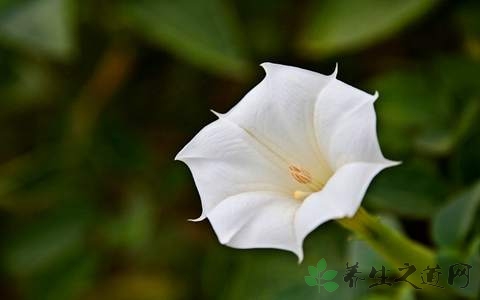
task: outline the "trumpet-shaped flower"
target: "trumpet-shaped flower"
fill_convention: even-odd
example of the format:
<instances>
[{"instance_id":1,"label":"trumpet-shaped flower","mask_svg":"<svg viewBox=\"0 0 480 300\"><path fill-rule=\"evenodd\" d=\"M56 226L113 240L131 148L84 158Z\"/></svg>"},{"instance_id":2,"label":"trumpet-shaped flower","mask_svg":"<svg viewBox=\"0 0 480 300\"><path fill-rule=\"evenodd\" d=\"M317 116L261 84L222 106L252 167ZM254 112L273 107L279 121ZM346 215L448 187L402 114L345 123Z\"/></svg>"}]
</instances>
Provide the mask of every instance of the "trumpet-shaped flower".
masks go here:
<instances>
[{"instance_id":1,"label":"trumpet-shaped flower","mask_svg":"<svg viewBox=\"0 0 480 300\"><path fill-rule=\"evenodd\" d=\"M177 155L176 159L185 162L191 170L201 198L203 213L196 221L208 218L220 242L235 248L275 248L293 251L302 261L303 257L302 243L306 236L319 225L330 220L353 216L359 207L369 184L375 175L383 169L397 163L384 158L380 149L376 132L376 117L373 104L378 95L371 95L344 83L336 78L336 71L328 76L295 67L269 63L263 63L267 76L235 106L225 114L215 113L219 118L201 130Z\"/></svg>"}]
</instances>

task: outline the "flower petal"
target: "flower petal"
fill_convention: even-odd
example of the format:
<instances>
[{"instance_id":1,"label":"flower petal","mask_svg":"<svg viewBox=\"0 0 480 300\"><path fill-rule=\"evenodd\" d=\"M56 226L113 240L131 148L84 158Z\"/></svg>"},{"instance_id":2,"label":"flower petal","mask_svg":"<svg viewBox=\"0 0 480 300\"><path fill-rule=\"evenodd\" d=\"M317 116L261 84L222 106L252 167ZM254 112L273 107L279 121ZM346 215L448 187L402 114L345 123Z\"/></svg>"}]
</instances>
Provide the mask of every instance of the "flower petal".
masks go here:
<instances>
[{"instance_id":1,"label":"flower petal","mask_svg":"<svg viewBox=\"0 0 480 300\"><path fill-rule=\"evenodd\" d=\"M204 219L207 213L223 200L231 196L242 193L256 191L274 191L278 193L291 194L292 190L298 189L301 185L292 179L284 162L266 149L241 128L223 117L202 129L178 154L175 159L184 161L189 167L193 175L202 202L203 214L198 220Z\"/></svg>"},{"instance_id":2,"label":"flower petal","mask_svg":"<svg viewBox=\"0 0 480 300\"><path fill-rule=\"evenodd\" d=\"M369 185L374 176L386 168L397 164L393 162L387 163L374 163L356 162L344 165L333 175L322 190L312 194L304 200L296 214L295 221L295 230L297 239L301 245L305 237L318 226L330 220L346 217L352 217L358 209Z\"/></svg>"},{"instance_id":3,"label":"flower petal","mask_svg":"<svg viewBox=\"0 0 480 300\"><path fill-rule=\"evenodd\" d=\"M272 192L250 192L236 195L228 198L223 201L207 214L209 220L221 243L236 248L244 249L249 248L272 248L288 250L294 252L297 256L302 257L302 250L296 240L294 232L293 223L296 210L300 206L300 202L294 200L281 194Z\"/></svg>"},{"instance_id":4,"label":"flower petal","mask_svg":"<svg viewBox=\"0 0 480 300\"><path fill-rule=\"evenodd\" d=\"M308 170L314 178L323 183L331 176L332 172L318 148L314 128L314 108L318 93L327 86L332 77L299 68L269 63L262 64L266 72L266 77L253 89L233 108L224 116L249 132L268 147L275 150L285 160L292 164L312 168Z\"/></svg>"},{"instance_id":5,"label":"flower petal","mask_svg":"<svg viewBox=\"0 0 480 300\"><path fill-rule=\"evenodd\" d=\"M336 170L345 164L357 161L380 163L384 163L388 162L382 154L379 145L376 130L376 117L373 104L378 94L371 95L335 79L331 81L327 87L320 92L315 107L315 126L316 134L320 149L325 155L331 167Z\"/></svg>"}]
</instances>

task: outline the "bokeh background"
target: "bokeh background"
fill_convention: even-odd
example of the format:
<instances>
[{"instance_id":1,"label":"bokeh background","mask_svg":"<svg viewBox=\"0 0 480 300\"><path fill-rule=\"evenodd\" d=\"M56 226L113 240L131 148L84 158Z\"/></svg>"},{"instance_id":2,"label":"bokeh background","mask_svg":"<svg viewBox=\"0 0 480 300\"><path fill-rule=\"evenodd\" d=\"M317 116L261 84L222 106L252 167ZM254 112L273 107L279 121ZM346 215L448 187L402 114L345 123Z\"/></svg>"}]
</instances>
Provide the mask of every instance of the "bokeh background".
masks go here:
<instances>
[{"instance_id":1,"label":"bokeh background","mask_svg":"<svg viewBox=\"0 0 480 300\"><path fill-rule=\"evenodd\" d=\"M320 226L305 242L306 260L298 266L295 255L277 250L235 250L219 244L208 222L192 223L186 221L201 214L200 200L187 166L173 160L176 153L204 126L215 119L208 109L225 112L264 76L259 64L266 61L293 65L329 74L339 62L339 79L368 91L381 93L376 103L379 138L386 157L404 162L401 166L383 171L369 188L364 205L413 238L437 250L444 277L450 262L459 261L473 264L470 285L465 290L456 286L447 298L479 298L480 280L480 77L480 3L476 1L394 0L263 0L124 0L0 0L0 299L64 300L69 299L351 299L426 299L426 295L415 295L408 283L385 288L370 289L361 281L356 289L349 289L342 279L346 262L358 261L366 276L371 267L386 264L361 241L355 239L333 222ZM330 294L305 285L306 268L322 258L327 259L329 269L339 270L340 289ZM420 282L419 272L427 266L418 266L412 281ZM389 266L393 273L400 266Z\"/></svg>"}]
</instances>

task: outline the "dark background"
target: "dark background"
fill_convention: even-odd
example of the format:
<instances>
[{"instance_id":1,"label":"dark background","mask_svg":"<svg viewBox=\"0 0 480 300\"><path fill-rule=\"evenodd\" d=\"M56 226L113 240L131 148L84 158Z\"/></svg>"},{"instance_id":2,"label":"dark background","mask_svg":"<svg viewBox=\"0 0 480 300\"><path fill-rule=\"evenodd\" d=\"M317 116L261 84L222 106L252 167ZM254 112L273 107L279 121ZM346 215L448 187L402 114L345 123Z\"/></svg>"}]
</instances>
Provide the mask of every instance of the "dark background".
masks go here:
<instances>
[{"instance_id":1,"label":"dark background","mask_svg":"<svg viewBox=\"0 0 480 300\"><path fill-rule=\"evenodd\" d=\"M207 221L192 224L185 220L201 215L200 201L187 167L172 158L204 126L215 119L208 109L225 112L264 76L259 64L266 61L294 65L329 75L339 62L339 79L372 93L378 89L380 96L376 103L379 138L385 156L404 163L380 174L369 188L364 205L413 238L437 250L444 276L451 261L464 261L475 265L468 289L452 288L457 297L478 298L480 286L480 225L478 208L480 201L480 7L478 1L387 0L337 1L251 0L237 1L203 0L78 1L72 0L0 0L0 299L314 299L319 297L337 299L421 299L408 284L368 290L362 281L357 289L349 289L342 280L346 262L359 261L365 276L374 264L378 269L383 262L361 241L351 239L347 232L334 223L324 224L305 240L306 259L300 266L293 254L277 250L236 250L220 245ZM329 269L339 270L340 290L328 295L304 284L307 267L322 258L327 259ZM420 284L419 273L411 280Z\"/></svg>"}]
</instances>

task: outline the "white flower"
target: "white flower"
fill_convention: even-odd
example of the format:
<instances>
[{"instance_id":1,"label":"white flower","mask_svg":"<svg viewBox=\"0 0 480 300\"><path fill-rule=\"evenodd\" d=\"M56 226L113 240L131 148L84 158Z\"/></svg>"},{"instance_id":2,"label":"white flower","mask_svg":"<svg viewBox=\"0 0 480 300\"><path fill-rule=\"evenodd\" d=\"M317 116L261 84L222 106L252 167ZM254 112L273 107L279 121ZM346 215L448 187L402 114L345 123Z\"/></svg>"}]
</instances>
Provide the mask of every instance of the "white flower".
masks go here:
<instances>
[{"instance_id":1,"label":"white flower","mask_svg":"<svg viewBox=\"0 0 480 300\"><path fill-rule=\"evenodd\" d=\"M329 76L294 67L268 63L263 63L267 76L226 114L216 114L218 119L201 130L178 154L175 159L185 162L190 168L200 195L203 211L197 221L208 218L221 243L236 248L275 248L293 251L302 261L303 257L302 243L306 236L319 225L329 220L353 216L359 207L368 186L375 175L384 168L398 164L384 158L379 147L376 131L376 117L373 104L378 95L370 95L336 79L336 71Z\"/></svg>"}]
</instances>

